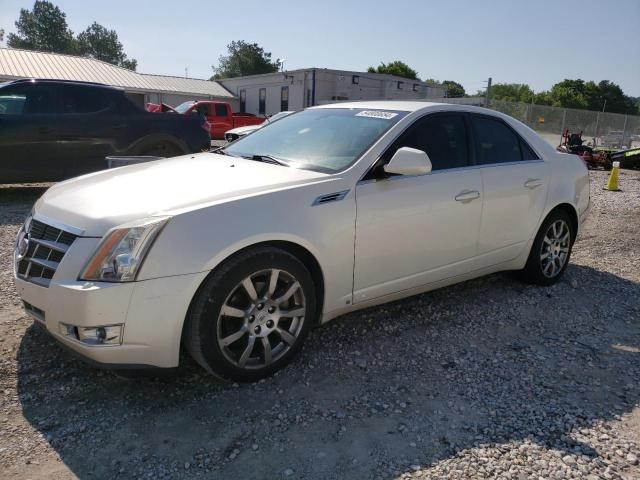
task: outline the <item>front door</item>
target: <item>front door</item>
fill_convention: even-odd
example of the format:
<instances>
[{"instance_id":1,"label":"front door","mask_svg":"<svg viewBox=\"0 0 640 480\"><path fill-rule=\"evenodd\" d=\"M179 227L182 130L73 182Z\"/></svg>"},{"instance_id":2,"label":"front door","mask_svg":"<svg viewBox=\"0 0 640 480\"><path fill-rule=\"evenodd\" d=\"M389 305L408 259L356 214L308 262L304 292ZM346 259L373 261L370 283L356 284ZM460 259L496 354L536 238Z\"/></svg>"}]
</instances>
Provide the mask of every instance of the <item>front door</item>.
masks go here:
<instances>
[{"instance_id":1,"label":"front door","mask_svg":"<svg viewBox=\"0 0 640 480\"><path fill-rule=\"evenodd\" d=\"M57 95L54 87L46 83L29 83L13 85L0 89L0 183L10 183L32 181L55 181L61 179L60 164L62 157L57 147L58 130L57 117L55 112Z\"/></svg>"},{"instance_id":2,"label":"front door","mask_svg":"<svg viewBox=\"0 0 640 480\"><path fill-rule=\"evenodd\" d=\"M482 205L482 183L480 170L469 166L469 138L464 117L458 114L435 113L416 121L385 153L374 169L356 188L357 213L355 249L354 304L465 273L472 269L475 260ZM393 176L386 178L381 174L381 166L388 161L397 149L405 146L425 151L432 161L432 173L418 176Z\"/></svg>"}]
</instances>

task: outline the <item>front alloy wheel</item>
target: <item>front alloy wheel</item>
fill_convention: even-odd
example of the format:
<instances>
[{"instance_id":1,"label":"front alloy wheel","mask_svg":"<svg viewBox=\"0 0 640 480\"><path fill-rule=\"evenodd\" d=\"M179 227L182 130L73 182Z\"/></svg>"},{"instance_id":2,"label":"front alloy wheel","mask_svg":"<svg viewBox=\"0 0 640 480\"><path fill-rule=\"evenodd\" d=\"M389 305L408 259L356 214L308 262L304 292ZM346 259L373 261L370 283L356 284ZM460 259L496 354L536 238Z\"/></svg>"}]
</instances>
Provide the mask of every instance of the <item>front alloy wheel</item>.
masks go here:
<instances>
[{"instance_id":1,"label":"front alloy wheel","mask_svg":"<svg viewBox=\"0 0 640 480\"><path fill-rule=\"evenodd\" d=\"M254 381L272 374L290 362L300 350L303 342L316 316L316 291L312 276L300 260L286 251L272 247L256 247L243 252L229 259L213 271L197 292L189 311L183 337L184 344L194 359L210 372L223 378L239 381Z\"/></svg>"},{"instance_id":2,"label":"front alloy wheel","mask_svg":"<svg viewBox=\"0 0 640 480\"><path fill-rule=\"evenodd\" d=\"M289 272L277 269L269 269L253 273L239 282L226 299L220 312L217 324L217 343L228 361L241 368L252 369L265 367L283 357L296 342L305 321L305 297L300 284Z\"/></svg>"}]
</instances>

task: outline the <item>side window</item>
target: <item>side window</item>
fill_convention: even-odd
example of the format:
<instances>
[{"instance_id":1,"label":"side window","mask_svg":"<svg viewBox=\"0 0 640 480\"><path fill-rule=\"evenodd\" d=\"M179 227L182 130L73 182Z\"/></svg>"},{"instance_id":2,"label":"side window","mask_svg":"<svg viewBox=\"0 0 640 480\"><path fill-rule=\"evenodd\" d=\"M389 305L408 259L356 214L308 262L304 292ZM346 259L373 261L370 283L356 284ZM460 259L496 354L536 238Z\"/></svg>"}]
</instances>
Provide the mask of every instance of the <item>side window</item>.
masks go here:
<instances>
[{"instance_id":1,"label":"side window","mask_svg":"<svg viewBox=\"0 0 640 480\"><path fill-rule=\"evenodd\" d=\"M215 104L215 115L219 117L225 117L228 115L227 106L224 104Z\"/></svg>"},{"instance_id":2,"label":"side window","mask_svg":"<svg viewBox=\"0 0 640 480\"><path fill-rule=\"evenodd\" d=\"M24 109L27 97L26 93L20 89L12 88L0 89L0 115L20 115L24 113Z\"/></svg>"},{"instance_id":3,"label":"side window","mask_svg":"<svg viewBox=\"0 0 640 480\"><path fill-rule=\"evenodd\" d=\"M44 114L56 113L56 96L54 88L45 84L35 84L37 85L26 84L12 87L0 90L0 115L21 115Z\"/></svg>"},{"instance_id":4,"label":"side window","mask_svg":"<svg viewBox=\"0 0 640 480\"><path fill-rule=\"evenodd\" d=\"M86 114L97 113L109 109L112 105L108 96L101 88L82 87L74 86L65 86L62 90L61 101L62 113L67 114Z\"/></svg>"},{"instance_id":5,"label":"side window","mask_svg":"<svg viewBox=\"0 0 640 480\"><path fill-rule=\"evenodd\" d=\"M517 135L506 125L502 121L484 116L472 115L472 119L475 135L476 156L478 164L491 164L518 161L523 159L521 151L521 141Z\"/></svg>"},{"instance_id":6,"label":"side window","mask_svg":"<svg viewBox=\"0 0 640 480\"><path fill-rule=\"evenodd\" d=\"M196 109L197 113L204 116L208 119L211 115L211 108L210 104L205 103L201 103L197 105Z\"/></svg>"},{"instance_id":7,"label":"side window","mask_svg":"<svg viewBox=\"0 0 640 480\"><path fill-rule=\"evenodd\" d=\"M468 166L467 134L464 120L461 115L453 114L433 114L420 119L403 134L393 147L389 160L398 148L409 147L424 151L428 154L432 164L432 171Z\"/></svg>"},{"instance_id":8,"label":"side window","mask_svg":"<svg viewBox=\"0 0 640 480\"><path fill-rule=\"evenodd\" d=\"M288 110L289 98L289 88L288 86L284 86L282 87L281 88L281 100L280 111L286 111Z\"/></svg>"},{"instance_id":9,"label":"side window","mask_svg":"<svg viewBox=\"0 0 640 480\"><path fill-rule=\"evenodd\" d=\"M525 141L521 139L520 142L521 149L522 155L522 160L536 160L540 158L538 156Z\"/></svg>"}]
</instances>

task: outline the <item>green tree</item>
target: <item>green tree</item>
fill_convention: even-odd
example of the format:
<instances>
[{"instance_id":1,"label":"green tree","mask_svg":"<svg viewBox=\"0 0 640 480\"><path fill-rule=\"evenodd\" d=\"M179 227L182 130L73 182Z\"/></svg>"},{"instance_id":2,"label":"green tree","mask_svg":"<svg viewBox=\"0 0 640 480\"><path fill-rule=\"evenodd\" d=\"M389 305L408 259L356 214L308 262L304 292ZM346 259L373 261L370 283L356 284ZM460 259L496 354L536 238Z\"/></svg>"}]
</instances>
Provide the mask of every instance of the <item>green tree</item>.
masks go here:
<instances>
[{"instance_id":1,"label":"green tree","mask_svg":"<svg viewBox=\"0 0 640 480\"><path fill-rule=\"evenodd\" d=\"M607 80L601 81L597 84L591 80L586 82L581 79L566 79L553 85L549 91L538 94L535 99L536 103L546 104L559 107L585 109L601 111L605 107L605 112L628 114L638 114L638 109L631 97L627 96L617 84Z\"/></svg>"},{"instance_id":2,"label":"green tree","mask_svg":"<svg viewBox=\"0 0 640 480\"><path fill-rule=\"evenodd\" d=\"M367 71L371 73L388 74L410 79L418 79L418 73L402 61L397 60L387 64L381 62L378 67L369 67Z\"/></svg>"},{"instance_id":3,"label":"green tree","mask_svg":"<svg viewBox=\"0 0 640 480\"><path fill-rule=\"evenodd\" d=\"M460 83L450 80L446 80L441 83L447 90L447 97L451 98L455 98L464 97L466 94L464 87Z\"/></svg>"},{"instance_id":4,"label":"green tree","mask_svg":"<svg viewBox=\"0 0 640 480\"><path fill-rule=\"evenodd\" d=\"M126 54L115 30L110 30L95 22L76 37L80 54L136 71L137 63L136 59L128 59Z\"/></svg>"},{"instance_id":5,"label":"green tree","mask_svg":"<svg viewBox=\"0 0 640 480\"><path fill-rule=\"evenodd\" d=\"M499 83L492 86L490 94L491 99L502 100L514 102L519 102L530 103L534 97L534 93L530 87L526 84L519 84L515 83L511 84L503 84Z\"/></svg>"},{"instance_id":6,"label":"green tree","mask_svg":"<svg viewBox=\"0 0 640 480\"><path fill-rule=\"evenodd\" d=\"M552 106L582 109L587 109L589 106L589 100L585 88L585 82L580 79L574 80L566 79L561 82L554 84L549 92L549 96Z\"/></svg>"},{"instance_id":7,"label":"green tree","mask_svg":"<svg viewBox=\"0 0 640 480\"><path fill-rule=\"evenodd\" d=\"M1 43L4 39L4 29L0 28L0 41Z\"/></svg>"},{"instance_id":8,"label":"green tree","mask_svg":"<svg viewBox=\"0 0 640 480\"><path fill-rule=\"evenodd\" d=\"M27 9L21 9L18 20L14 23L18 33L9 33L7 41L7 45L12 48L16 48L61 53L76 53L76 44L72 32L67 25L65 13L48 1L36 0L31 11Z\"/></svg>"},{"instance_id":9,"label":"green tree","mask_svg":"<svg viewBox=\"0 0 640 480\"><path fill-rule=\"evenodd\" d=\"M279 68L279 60L271 61L271 52L265 52L263 48L256 43L249 43L241 40L239 41L233 41L227 46L228 54L220 56L218 66L214 68L215 74L211 79L228 78L242 76L277 72Z\"/></svg>"},{"instance_id":10,"label":"green tree","mask_svg":"<svg viewBox=\"0 0 640 480\"><path fill-rule=\"evenodd\" d=\"M594 109L601 110L605 100L606 101L605 111L615 113L632 114L636 114L640 113L637 105L633 98L624 94L621 88L616 84L607 80L604 80L599 82L597 86L599 93L598 103L594 105Z\"/></svg>"}]
</instances>

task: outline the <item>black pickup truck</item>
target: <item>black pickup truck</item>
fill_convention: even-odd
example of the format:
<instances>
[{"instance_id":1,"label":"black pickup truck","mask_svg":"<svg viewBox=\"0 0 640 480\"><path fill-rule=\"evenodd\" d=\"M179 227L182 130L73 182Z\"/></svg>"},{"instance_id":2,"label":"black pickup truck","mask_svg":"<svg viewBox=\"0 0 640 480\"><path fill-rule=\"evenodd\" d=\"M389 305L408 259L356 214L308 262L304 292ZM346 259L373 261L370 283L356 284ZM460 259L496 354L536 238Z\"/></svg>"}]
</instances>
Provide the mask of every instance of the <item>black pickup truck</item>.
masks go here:
<instances>
[{"instance_id":1,"label":"black pickup truck","mask_svg":"<svg viewBox=\"0 0 640 480\"><path fill-rule=\"evenodd\" d=\"M107 168L106 156L143 155L169 157L210 149L210 137L207 124L203 117L178 115L170 113L150 113L134 104L122 90L101 84L55 80L18 80L0 85L0 183L42 182L56 181Z\"/></svg>"}]
</instances>

